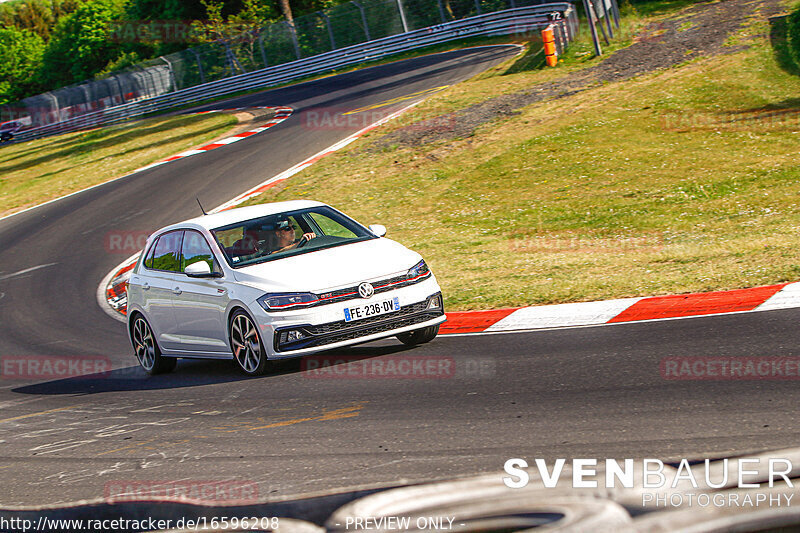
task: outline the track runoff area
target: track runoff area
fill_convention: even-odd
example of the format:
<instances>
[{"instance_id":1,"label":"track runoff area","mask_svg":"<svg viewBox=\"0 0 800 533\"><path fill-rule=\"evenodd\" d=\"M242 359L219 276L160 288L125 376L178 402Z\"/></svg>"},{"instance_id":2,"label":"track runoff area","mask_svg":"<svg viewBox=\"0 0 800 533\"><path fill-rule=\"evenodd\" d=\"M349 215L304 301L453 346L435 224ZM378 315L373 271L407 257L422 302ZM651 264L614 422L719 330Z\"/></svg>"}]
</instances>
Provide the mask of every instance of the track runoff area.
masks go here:
<instances>
[{"instance_id":1,"label":"track runoff area","mask_svg":"<svg viewBox=\"0 0 800 533\"><path fill-rule=\"evenodd\" d=\"M228 101L226 107L278 105L293 108L296 113L271 129L225 147L161 165L0 221L0 347L5 361L36 360L41 368L80 368L75 374L3 374L0 393L4 485L0 517L13 517L13 506L64 503L85 499L112 501L183 495L225 506L363 487L438 480L483 473L505 486L504 477L520 483L519 472L503 468L509 459L525 460L531 473L527 487L549 488L538 479L552 478L564 458L559 480L590 479L592 464L574 464L578 458L594 458L606 470L605 458L634 459L634 484L645 483L635 465L652 457L677 470L682 459L701 460L789 447L797 443L796 407L799 393L792 379L698 379L696 375L670 380L661 373L664 359L679 357L724 358L761 363L766 358L797 359L797 309L736 313L682 320L656 320L595 327L442 337L410 351L390 339L288 364L283 370L259 379L245 379L225 362L182 361L175 373L148 379L136 366L122 326L96 305L96 285L123 257L106 249L108 231L149 231L197 213L195 196L218 206L360 130L310 129L299 119L303 110L357 109L432 88L455 84L516 53L511 48L488 48L427 56ZM414 377L386 373L419 360L430 370ZM755 468L769 477L770 462L762 460ZM777 483L787 464L773 461ZM791 461L793 480L795 460L788 454L768 456ZM409 103L399 102L385 110L391 114Z\"/></svg>"}]
</instances>

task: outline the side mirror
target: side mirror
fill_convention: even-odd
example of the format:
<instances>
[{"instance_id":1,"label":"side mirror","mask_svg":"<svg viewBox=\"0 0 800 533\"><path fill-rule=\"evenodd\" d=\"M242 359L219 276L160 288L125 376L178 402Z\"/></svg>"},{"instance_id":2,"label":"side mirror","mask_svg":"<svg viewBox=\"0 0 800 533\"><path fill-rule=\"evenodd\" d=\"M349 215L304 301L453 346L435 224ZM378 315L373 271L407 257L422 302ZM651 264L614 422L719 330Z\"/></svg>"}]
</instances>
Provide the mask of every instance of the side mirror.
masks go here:
<instances>
[{"instance_id":1,"label":"side mirror","mask_svg":"<svg viewBox=\"0 0 800 533\"><path fill-rule=\"evenodd\" d=\"M199 261L189 265L185 268L184 272L187 276L195 278L200 278L221 277L221 274L219 273L212 272L210 267L206 261Z\"/></svg>"},{"instance_id":2,"label":"side mirror","mask_svg":"<svg viewBox=\"0 0 800 533\"><path fill-rule=\"evenodd\" d=\"M386 235L387 231L386 227L382 225L378 224L373 224L368 226L368 229L378 237L382 237Z\"/></svg>"}]
</instances>

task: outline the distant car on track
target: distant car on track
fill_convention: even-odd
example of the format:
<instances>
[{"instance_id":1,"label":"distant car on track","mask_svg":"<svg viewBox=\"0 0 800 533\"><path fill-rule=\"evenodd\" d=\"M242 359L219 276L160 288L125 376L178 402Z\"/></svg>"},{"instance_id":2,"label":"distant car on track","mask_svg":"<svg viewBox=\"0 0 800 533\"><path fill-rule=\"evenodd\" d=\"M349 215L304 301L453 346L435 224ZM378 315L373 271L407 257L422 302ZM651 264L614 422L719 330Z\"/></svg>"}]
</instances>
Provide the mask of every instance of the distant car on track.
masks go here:
<instances>
[{"instance_id":1,"label":"distant car on track","mask_svg":"<svg viewBox=\"0 0 800 533\"><path fill-rule=\"evenodd\" d=\"M23 125L21 122L15 120L13 121L8 121L0 124L0 142L5 142L13 139L15 133L21 129Z\"/></svg>"},{"instance_id":2,"label":"distant car on track","mask_svg":"<svg viewBox=\"0 0 800 533\"><path fill-rule=\"evenodd\" d=\"M234 359L244 373L255 376L268 370L270 360L301 356L325 350L393 336L409 346L433 340L445 318L441 290L432 272L420 255L385 237L386 229L379 225L364 226L324 203L308 201L292 201L234 209L185 221L162 229L151 235L128 281L128 333L139 363L149 374L173 371L178 357Z\"/></svg>"}]
</instances>

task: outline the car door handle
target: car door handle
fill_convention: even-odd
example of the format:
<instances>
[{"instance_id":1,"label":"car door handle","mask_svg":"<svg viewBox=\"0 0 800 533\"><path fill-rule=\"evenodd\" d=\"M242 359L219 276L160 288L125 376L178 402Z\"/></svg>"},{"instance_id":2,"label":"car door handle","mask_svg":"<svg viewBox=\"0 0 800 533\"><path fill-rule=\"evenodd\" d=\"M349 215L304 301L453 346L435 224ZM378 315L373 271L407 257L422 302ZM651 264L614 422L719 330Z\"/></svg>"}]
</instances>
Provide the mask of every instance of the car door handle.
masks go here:
<instances>
[{"instance_id":1,"label":"car door handle","mask_svg":"<svg viewBox=\"0 0 800 533\"><path fill-rule=\"evenodd\" d=\"M180 288L179 287L175 287L172 292L177 295L180 295L182 292Z\"/></svg>"},{"instance_id":2,"label":"car door handle","mask_svg":"<svg viewBox=\"0 0 800 533\"><path fill-rule=\"evenodd\" d=\"M144 290L149 290L150 288L150 286L147 282L143 283L141 287L143 291Z\"/></svg>"}]
</instances>

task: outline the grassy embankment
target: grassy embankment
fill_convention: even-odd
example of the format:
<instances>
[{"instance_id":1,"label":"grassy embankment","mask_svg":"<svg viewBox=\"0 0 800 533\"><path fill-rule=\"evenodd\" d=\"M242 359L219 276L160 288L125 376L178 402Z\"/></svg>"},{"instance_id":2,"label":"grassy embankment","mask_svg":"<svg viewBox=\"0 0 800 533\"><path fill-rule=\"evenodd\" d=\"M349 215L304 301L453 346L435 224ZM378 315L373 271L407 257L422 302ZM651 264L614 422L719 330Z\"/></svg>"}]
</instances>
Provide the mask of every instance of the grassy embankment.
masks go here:
<instances>
[{"instance_id":1,"label":"grassy embankment","mask_svg":"<svg viewBox=\"0 0 800 533\"><path fill-rule=\"evenodd\" d=\"M365 223L385 223L389 236L421 252L438 275L451 310L501 307L740 288L800 279L800 191L798 95L800 79L779 69L767 38L768 22L754 19L727 42L730 46L752 45L732 53L688 61L676 67L618 83L602 84L575 95L530 105L517 114L482 125L472 136L419 146L391 145L379 149L376 140L409 122L449 113L500 94L511 93L594 63L586 37L572 47L559 69L529 70L512 63L436 94L401 122L376 131L250 202L254 203L299 198L317 199L337 206ZM624 39L636 34L644 22L686 4L663 3L648 14L627 12Z\"/></svg>"},{"instance_id":2,"label":"grassy embankment","mask_svg":"<svg viewBox=\"0 0 800 533\"><path fill-rule=\"evenodd\" d=\"M205 143L223 134L236 124L236 118L230 115L207 114L149 119L129 124L61 135L33 141L0 147L0 216L124 175L145 165Z\"/></svg>"}]
</instances>

